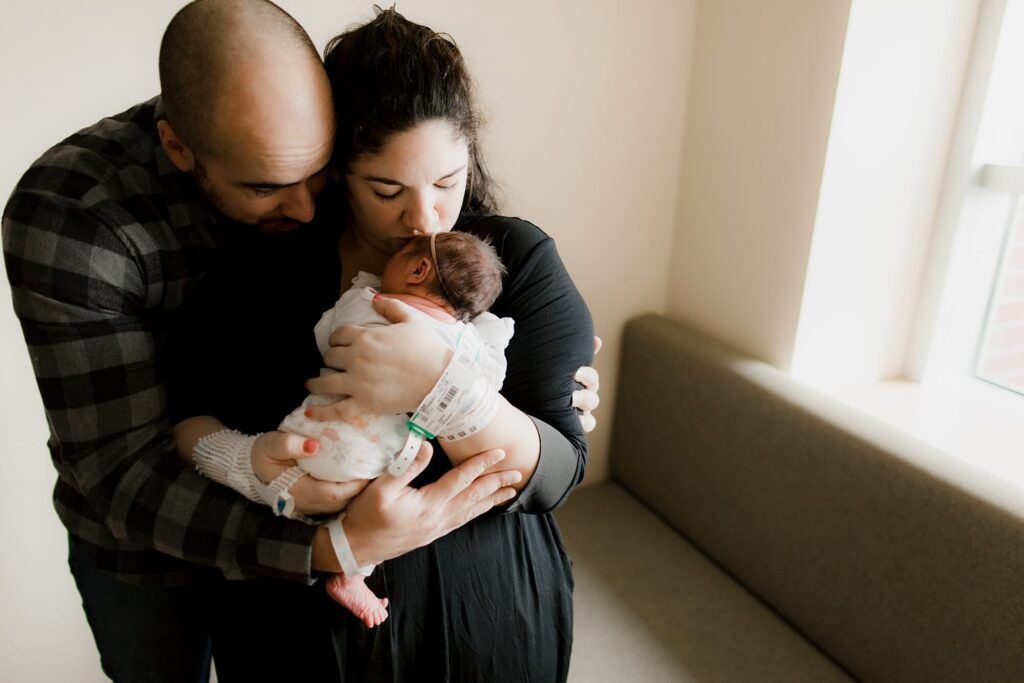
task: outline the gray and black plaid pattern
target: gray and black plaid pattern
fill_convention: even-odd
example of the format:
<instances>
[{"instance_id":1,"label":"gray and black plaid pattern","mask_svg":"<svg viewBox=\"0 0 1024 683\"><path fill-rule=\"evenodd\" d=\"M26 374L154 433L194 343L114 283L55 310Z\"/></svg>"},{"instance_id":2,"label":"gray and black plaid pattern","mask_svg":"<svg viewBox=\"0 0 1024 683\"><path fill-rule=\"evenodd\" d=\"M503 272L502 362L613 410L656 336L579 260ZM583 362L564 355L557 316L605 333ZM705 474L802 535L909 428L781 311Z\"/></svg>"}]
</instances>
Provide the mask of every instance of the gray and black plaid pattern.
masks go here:
<instances>
[{"instance_id":1,"label":"gray and black plaid pattern","mask_svg":"<svg viewBox=\"0 0 1024 683\"><path fill-rule=\"evenodd\" d=\"M313 527L282 518L189 470L174 453L158 353L166 330L212 260L219 242L216 225L190 176L177 170L160 148L155 122L161 115L159 97L76 133L44 154L23 176L4 210L2 228L4 254L15 311L21 323L50 426L49 450L58 474L54 505L85 559L129 582L172 585L222 574L230 578L273 576L309 583Z\"/></svg>"}]
</instances>

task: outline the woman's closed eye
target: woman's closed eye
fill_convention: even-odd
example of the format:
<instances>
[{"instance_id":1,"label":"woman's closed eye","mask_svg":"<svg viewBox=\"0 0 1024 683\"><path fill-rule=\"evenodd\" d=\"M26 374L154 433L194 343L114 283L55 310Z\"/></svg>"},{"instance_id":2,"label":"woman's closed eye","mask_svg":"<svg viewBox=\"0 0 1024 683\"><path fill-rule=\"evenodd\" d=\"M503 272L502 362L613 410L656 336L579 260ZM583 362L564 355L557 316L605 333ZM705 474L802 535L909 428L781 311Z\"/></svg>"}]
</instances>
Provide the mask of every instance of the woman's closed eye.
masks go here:
<instances>
[{"instance_id":1,"label":"woman's closed eye","mask_svg":"<svg viewBox=\"0 0 1024 683\"><path fill-rule=\"evenodd\" d=\"M375 197L380 200L385 202L393 200L397 197L403 192L401 188L392 192L388 193L381 192L375 189L372 190Z\"/></svg>"},{"instance_id":2,"label":"woman's closed eye","mask_svg":"<svg viewBox=\"0 0 1024 683\"><path fill-rule=\"evenodd\" d=\"M404 190L404 188L399 188L396 190L389 192L383 192L375 188L371 188L375 197L379 200L385 202L393 200L399 196ZM446 181L442 183L435 183L434 187L440 190L446 191L455 189L458 185L458 181Z\"/></svg>"}]
</instances>

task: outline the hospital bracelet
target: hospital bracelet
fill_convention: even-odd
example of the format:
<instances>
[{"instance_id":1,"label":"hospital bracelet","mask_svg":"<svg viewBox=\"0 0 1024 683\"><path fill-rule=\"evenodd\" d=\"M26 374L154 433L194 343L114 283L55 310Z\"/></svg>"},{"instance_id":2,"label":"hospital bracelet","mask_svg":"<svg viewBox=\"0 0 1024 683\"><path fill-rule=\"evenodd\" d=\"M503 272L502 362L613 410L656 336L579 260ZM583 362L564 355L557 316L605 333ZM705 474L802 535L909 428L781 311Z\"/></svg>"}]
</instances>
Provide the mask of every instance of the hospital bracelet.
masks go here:
<instances>
[{"instance_id":1,"label":"hospital bracelet","mask_svg":"<svg viewBox=\"0 0 1024 683\"><path fill-rule=\"evenodd\" d=\"M484 349L480 348L458 348L436 384L420 404L409 420L410 430L414 427L426 434L435 435L444 440L455 441L468 437L486 427L496 415L500 407L497 390L488 380L478 356Z\"/></svg>"},{"instance_id":2,"label":"hospital bracelet","mask_svg":"<svg viewBox=\"0 0 1024 683\"><path fill-rule=\"evenodd\" d=\"M325 525L329 533L332 547L343 573L348 576L369 576L372 572L374 565L359 566L350 547L348 540L342 525L346 513L343 511Z\"/></svg>"}]
</instances>

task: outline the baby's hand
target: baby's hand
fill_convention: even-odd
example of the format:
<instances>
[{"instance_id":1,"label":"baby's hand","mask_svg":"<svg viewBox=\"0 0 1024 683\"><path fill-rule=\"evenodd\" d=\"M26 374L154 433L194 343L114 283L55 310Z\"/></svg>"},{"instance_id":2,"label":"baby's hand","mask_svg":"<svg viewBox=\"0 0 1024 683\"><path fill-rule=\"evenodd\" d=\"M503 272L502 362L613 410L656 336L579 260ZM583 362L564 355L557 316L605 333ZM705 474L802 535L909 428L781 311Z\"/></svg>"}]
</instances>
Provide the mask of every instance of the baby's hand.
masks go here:
<instances>
[{"instance_id":1,"label":"baby's hand","mask_svg":"<svg viewBox=\"0 0 1024 683\"><path fill-rule=\"evenodd\" d=\"M268 484L302 459L310 457L318 452L320 445L317 440L276 431L262 434L253 445L251 458L253 471L264 484ZM307 475L299 479L288 489L295 501L295 510L305 516L338 512L346 508L350 500L359 494L367 486L368 480L356 480L345 482L331 482L319 480Z\"/></svg>"}]
</instances>

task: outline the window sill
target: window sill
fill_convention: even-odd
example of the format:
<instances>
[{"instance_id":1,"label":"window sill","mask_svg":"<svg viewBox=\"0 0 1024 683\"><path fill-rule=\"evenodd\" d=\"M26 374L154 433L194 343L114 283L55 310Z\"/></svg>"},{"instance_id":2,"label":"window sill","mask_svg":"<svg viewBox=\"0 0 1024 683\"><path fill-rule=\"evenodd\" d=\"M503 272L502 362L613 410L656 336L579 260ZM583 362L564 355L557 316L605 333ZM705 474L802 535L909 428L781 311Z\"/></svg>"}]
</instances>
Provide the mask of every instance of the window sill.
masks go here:
<instances>
[{"instance_id":1,"label":"window sill","mask_svg":"<svg viewBox=\"0 0 1024 683\"><path fill-rule=\"evenodd\" d=\"M977 380L951 385L932 386L906 381L895 381L830 391L832 396L845 404L1003 480L1024 490L1024 397Z\"/></svg>"}]
</instances>

